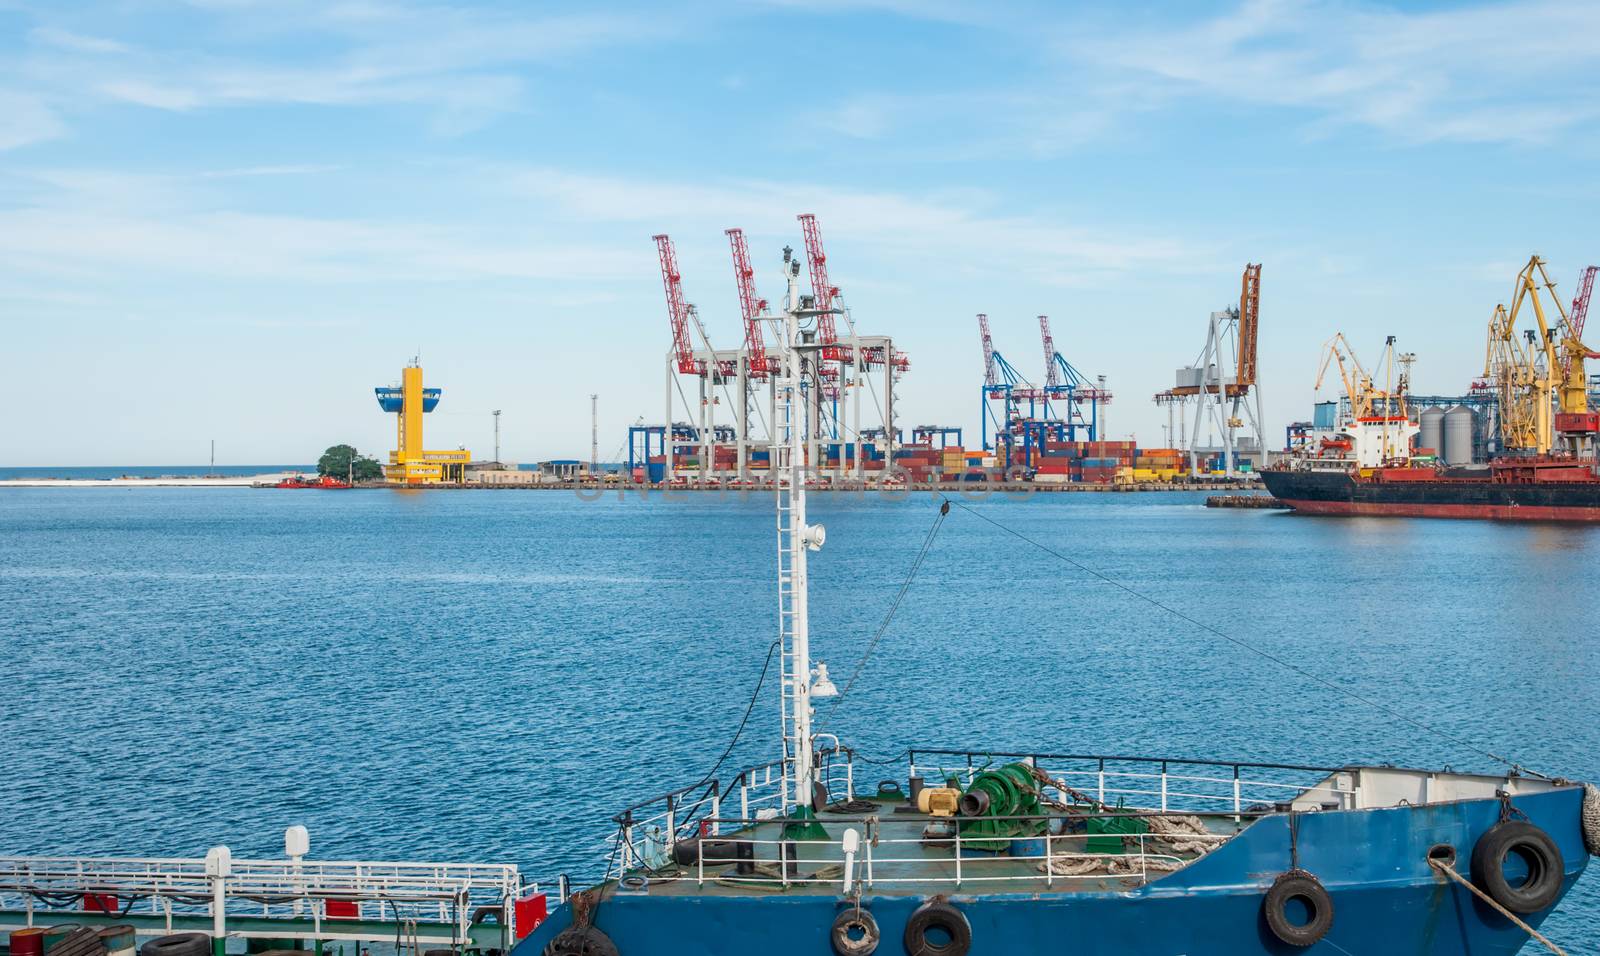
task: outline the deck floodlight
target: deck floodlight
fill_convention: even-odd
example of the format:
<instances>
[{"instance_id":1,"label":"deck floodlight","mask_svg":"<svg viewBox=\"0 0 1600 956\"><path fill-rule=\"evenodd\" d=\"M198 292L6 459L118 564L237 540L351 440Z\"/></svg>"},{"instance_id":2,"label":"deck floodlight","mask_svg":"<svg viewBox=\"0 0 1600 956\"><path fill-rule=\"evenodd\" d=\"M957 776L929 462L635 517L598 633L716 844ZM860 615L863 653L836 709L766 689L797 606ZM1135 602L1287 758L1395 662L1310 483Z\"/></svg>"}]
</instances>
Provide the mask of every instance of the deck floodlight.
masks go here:
<instances>
[{"instance_id":1,"label":"deck floodlight","mask_svg":"<svg viewBox=\"0 0 1600 956\"><path fill-rule=\"evenodd\" d=\"M823 698L836 697L839 693L837 688L831 680L828 673L827 665L819 661L812 671L812 683L809 695L813 698Z\"/></svg>"},{"instance_id":2,"label":"deck floodlight","mask_svg":"<svg viewBox=\"0 0 1600 956\"><path fill-rule=\"evenodd\" d=\"M802 540L808 550L815 552L821 550L826 540L826 531L824 526L819 524L813 525L807 524L802 533Z\"/></svg>"}]
</instances>

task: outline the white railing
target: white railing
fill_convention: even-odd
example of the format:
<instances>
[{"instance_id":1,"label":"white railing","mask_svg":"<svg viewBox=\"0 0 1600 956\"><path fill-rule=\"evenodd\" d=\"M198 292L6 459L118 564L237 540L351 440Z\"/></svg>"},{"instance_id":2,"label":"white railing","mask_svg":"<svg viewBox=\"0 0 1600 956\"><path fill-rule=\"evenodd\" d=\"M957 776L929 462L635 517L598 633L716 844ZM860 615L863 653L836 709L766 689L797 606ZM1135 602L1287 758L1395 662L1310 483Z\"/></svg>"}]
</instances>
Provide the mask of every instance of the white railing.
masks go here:
<instances>
[{"instance_id":1,"label":"white railing","mask_svg":"<svg viewBox=\"0 0 1600 956\"><path fill-rule=\"evenodd\" d=\"M635 804L612 818L617 828L600 844L608 878L637 868L656 869L670 862L672 846L681 839L697 835L720 836L729 819L762 820L785 815L789 808L784 761L779 760L749 768L736 774L725 790L719 780L705 781ZM854 769L849 750L838 747L821 751L816 778L826 786L831 800L853 798Z\"/></svg>"},{"instance_id":2,"label":"white railing","mask_svg":"<svg viewBox=\"0 0 1600 956\"><path fill-rule=\"evenodd\" d=\"M1083 817L989 818L993 820L1028 820L1046 828L1036 836L997 837L990 834L961 834L959 826L945 842L949 854L930 855L921 833L898 837L886 835L878 818L868 817L847 826L837 819L827 825L839 833L837 838L797 840L751 837L763 820L726 820L721 822L745 831L736 839L751 846L753 857L742 865L732 860L708 864L699 856L691 868L670 870L667 877L678 881L691 875L697 885L726 880L739 885L819 887L849 895L853 888L959 887L1018 885L1052 888L1061 883L1133 879L1140 884L1186 866L1205 854L1191 850L1180 853L1173 846L1200 844L1207 853L1234 837L1235 833L1052 833L1063 820L1081 821ZM1122 848L1116 852L1090 851L1090 840L1116 841ZM989 852L994 843L1008 844L1004 853ZM856 838L845 835L855 827Z\"/></svg>"},{"instance_id":3,"label":"white railing","mask_svg":"<svg viewBox=\"0 0 1600 956\"><path fill-rule=\"evenodd\" d=\"M537 892L537 887L524 884L514 864L277 860L231 860L226 875L213 875L204 858L0 857L0 910L24 913L27 926L61 906L109 912L113 916L152 914L164 918L170 930L174 917L204 915L215 919L214 900L222 899L224 923L228 916L309 921L313 932L324 938L349 938L340 929L341 921L423 923L452 927L451 938L465 941L475 912L484 907L495 909L498 925L514 931L514 901L525 891Z\"/></svg>"},{"instance_id":4,"label":"white railing","mask_svg":"<svg viewBox=\"0 0 1600 956\"><path fill-rule=\"evenodd\" d=\"M964 788L981 772L1012 762L1026 763L1100 803L1167 812L1226 812L1238 816L1256 808L1270 808L1289 802L1335 803L1341 810L1355 807L1355 786L1336 784L1332 768L1260 763L1200 761L1183 759L1062 755L983 754L952 751L913 751L910 755L909 777L924 777L927 786L937 786L953 776Z\"/></svg>"}]
</instances>

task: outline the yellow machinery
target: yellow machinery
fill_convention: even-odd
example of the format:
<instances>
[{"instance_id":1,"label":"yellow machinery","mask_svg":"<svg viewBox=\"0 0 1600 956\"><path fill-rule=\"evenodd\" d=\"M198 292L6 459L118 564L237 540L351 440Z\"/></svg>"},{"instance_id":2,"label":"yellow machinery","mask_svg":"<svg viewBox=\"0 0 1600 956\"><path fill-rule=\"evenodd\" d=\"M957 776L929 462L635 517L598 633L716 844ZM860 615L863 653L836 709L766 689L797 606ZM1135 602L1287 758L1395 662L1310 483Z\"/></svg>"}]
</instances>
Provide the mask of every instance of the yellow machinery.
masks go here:
<instances>
[{"instance_id":1,"label":"yellow machinery","mask_svg":"<svg viewBox=\"0 0 1600 956\"><path fill-rule=\"evenodd\" d=\"M402 370L401 386L397 387L380 387L375 389L380 409L397 415L397 445L383 469L386 480L397 483L414 484L458 483L464 480L465 468L471 457L466 449L439 451L424 450L423 441L423 416L438 404L442 389L424 387L422 369L415 361Z\"/></svg>"},{"instance_id":2,"label":"yellow machinery","mask_svg":"<svg viewBox=\"0 0 1600 956\"><path fill-rule=\"evenodd\" d=\"M1412 442L1421 428L1410 420L1408 405L1410 364L1415 358L1409 353L1395 355L1395 336L1389 336L1377 368L1384 378L1384 385L1380 388L1371 373L1362 365L1342 333L1338 333L1324 345L1323 356L1314 387L1319 391L1330 365L1337 365L1349 407L1349 418L1338 422L1336 434L1325 439L1322 450L1323 456L1352 459L1362 469L1408 464L1413 455ZM1397 363L1401 366L1397 382L1395 368Z\"/></svg>"},{"instance_id":3,"label":"yellow machinery","mask_svg":"<svg viewBox=\"0 0 1600 956\"><path fill-rule=\"evenodd\" d=\"M1502 448L1512 452L1548 454L1555 444L1555 412L1580 415L1588 411L1584 360L1590 353L1571 322L1540 257L1534 255L1518 275L1511 306L1497 305L1490 321L1484 376L1493 383L1499 406ZM1530 304L1535 326L1519 332L1517 326L1524 304ZM1547 293L1559 319L1553 323L1542 302Z\"/></svg>"},{"instance_id":4,"label":"yellow machinery","mask_svg":"<svg viewBox=\"0 0 1600 956\"><path fill-rule=\"evenodd\" d=\"M1397 386L1391 381L1388 388L1378 389L1372 376L1362 365L1342 333L1337 334L1323 346L1323 356L1313 390L1320 390L1330 365L1337 365L1345 393L1350 405L1351 417L1357 422L1383 418L1408 417L1406 397L1409 391L1409 353L1401 358L1402 370ZM1395 361L1394 337L1390 336L1386 342L1385 352L1379 364L1379 369L1388 369L1388 377L1392 380Z\"/></svg>"}]
</instances>

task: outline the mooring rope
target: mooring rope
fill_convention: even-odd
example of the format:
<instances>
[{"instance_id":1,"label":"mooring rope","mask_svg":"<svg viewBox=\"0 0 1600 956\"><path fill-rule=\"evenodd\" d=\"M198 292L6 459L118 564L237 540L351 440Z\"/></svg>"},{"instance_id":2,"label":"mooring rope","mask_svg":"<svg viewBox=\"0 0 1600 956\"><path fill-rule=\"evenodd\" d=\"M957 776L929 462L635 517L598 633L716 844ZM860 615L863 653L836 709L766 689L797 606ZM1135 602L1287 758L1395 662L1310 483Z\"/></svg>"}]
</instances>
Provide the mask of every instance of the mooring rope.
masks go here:
<instances>
[{"instance_id":1,"label":"mooring rope","mask_svg":"<svg viewBox=\"0 0 1600 956\"><path fill-rule=\"evenodd\" d=\"M1303 677L1384 713L1397 720L1453 743L1467 750L1507 766L1515 772L1523 772L1546 779L1547 775L1531 770L1508 758L1478 746L1373 699L1351 690L1280 657L1226 633L1125 584L985 515L961 502L945 498L946 505L953 504L977 518L1136 598L1152 605L1210 634L1257 655Z\"/></svg>"},{"instance_id":2,"label":"mooring rope","mask_svg":"<svg viewBox=\"0 0 1600 956\"><path fill-rule=\"evenodd\" d=\"M1437 870L1456 882L1465 887L1507 919L1558 956L1566 956L1565 951L1461 875L1452 867L1441 860L1430 859L1428 862Z\"/></svg>"}]
</instances>

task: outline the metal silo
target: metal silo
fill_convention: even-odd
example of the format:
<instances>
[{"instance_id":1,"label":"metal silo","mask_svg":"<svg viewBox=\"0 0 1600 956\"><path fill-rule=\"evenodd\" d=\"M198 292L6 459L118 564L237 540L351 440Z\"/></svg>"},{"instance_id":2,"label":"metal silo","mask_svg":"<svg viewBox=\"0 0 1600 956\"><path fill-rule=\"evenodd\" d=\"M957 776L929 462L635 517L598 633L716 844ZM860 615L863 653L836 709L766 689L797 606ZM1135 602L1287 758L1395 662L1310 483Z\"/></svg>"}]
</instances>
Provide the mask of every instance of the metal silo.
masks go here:
<instances>
[{"instance_id":1,"label":"metal silo","mask_svg":"<svg viewBox=\"0 0 1600 956\"><path fill-rule=\"evenodd\" d=\"M1447 465L1464 465L1473 463L1475 425L1477 415L1469 408L1459 405L1448 410L1443 417L1443 445L1442 452Z\"/></svg>"},{"instance_id":2,"label":"metal silo","mask_svg":"<svg viewBox=\"0 0 1600 956\"><path fill-rule=\"evenodd\" d=\"M1429 407L1421 413L1419 421L1421 430L1418 438L1419 448L1432 449L1443 461L1445 456L1443 443L1444 439L1444 420L1446 413L1444 409L1437 407Z\"/></svg>"}]
</instances>

